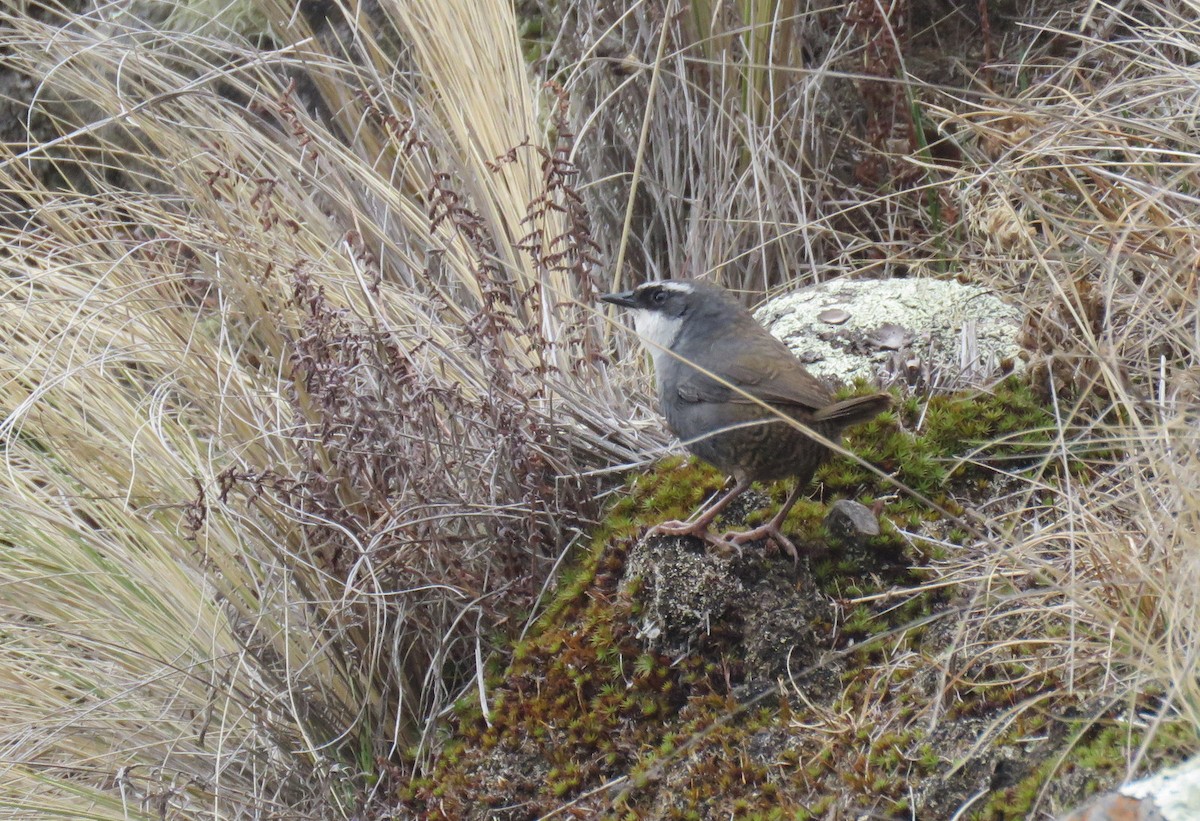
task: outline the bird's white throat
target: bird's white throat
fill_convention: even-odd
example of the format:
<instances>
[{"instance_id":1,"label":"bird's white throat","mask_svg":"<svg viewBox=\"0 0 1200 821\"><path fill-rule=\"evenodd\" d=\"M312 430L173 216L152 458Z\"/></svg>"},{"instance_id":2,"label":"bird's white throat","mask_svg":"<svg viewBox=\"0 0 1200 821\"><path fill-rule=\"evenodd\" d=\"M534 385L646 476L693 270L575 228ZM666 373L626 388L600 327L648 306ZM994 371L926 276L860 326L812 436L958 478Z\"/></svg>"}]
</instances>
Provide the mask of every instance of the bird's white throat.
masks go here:
<instances>
[{"instance_id":1,"label":"bird's white throat","mask_svg":"<svg viewBox=\"0 0 1200 821\"><path fill-rule=\"evenodd\" d=\"M658 311L642 310L634 310L633 315L635 330L654 359L656 370L659 365L660 358L666 356L665 349L672 348L681 330L683 319L679 317L669 317Z\"/></svg>"}]
</instances>

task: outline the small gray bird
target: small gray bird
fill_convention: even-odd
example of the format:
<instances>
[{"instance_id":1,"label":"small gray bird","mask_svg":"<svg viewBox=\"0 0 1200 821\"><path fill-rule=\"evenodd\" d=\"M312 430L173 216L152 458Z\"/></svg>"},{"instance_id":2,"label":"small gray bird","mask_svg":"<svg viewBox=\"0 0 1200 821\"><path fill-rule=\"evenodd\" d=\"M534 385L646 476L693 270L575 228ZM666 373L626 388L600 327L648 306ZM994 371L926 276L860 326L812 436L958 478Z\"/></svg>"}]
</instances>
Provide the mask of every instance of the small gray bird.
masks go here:
<instances>
[{"instance_id":1,"label":"small gray bird","mask_svg":"<svg viewBox=\"0 0 1200 821\"><path fill-rule=\"evenodd\" d=\"M834 402L831 391L809 373L787 346L769 333L723 287L697 281L665 280L646 283L631 291L603 295L601 300L632 310L636 332L651 353L657 377L660 407L669 427L695 455L734 477L732 489L689 522L670 521L653 528L652 533L693 536L736 547L756 539L771 538L795 559L798 551L779 528L820 464L830 456L830 449L779 418L779 413L836 442L845 427L870 420L891 405L891 395L881 393ZM798 483L774 517L762 526L716 538L707 531L718 514L755 481L768 481L794 476Z\"/></svg>"}]
</instances>

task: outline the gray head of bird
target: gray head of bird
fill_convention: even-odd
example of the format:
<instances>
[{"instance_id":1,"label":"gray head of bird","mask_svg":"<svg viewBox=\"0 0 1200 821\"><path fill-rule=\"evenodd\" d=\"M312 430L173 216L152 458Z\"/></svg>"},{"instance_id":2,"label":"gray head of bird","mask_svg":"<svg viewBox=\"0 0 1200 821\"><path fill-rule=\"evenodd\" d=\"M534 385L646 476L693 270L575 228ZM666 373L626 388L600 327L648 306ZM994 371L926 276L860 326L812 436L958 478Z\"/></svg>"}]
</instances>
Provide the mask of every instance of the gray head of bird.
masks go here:
<instances>
[{"instance_id":1,"label":"gray head of bird","mask_svg":"<svg viewBox=\"0 0 1200 821\"><path fill-rule=\"evenodd\" d=\"M699 281L658 280L642 284L632 290L600 296L603 301L629 309L632 313L636 333L650 352L657 368L666 351L677 349L689 335L719 333L742 321L748 314L724 288Z\"/></svg>"}]
</instances>

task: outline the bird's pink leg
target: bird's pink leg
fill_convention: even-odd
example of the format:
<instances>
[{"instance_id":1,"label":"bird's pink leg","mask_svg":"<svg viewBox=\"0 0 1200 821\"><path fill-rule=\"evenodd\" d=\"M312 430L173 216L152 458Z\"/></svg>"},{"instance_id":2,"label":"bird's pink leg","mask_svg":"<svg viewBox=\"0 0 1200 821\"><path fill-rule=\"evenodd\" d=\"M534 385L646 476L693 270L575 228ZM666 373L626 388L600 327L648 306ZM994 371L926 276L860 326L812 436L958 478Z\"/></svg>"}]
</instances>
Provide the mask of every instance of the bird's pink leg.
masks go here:
<instances>
[{"instance_id":1,"label":"bird's pink leg","mask_svg":"<svg viewBox=\"0 0 1200 821\"><path fill-rule=\"evenodd\" d=\"M723 539L708 532L708 528L718 515L735 499L751 486L751 479L739 479L731 490L703 511L694 519L686 522L675 520L662 523L652 528L647 535L691 536L712 542L724 543Z\"/></svg>"},{"instance_id":2,"label":"bird's pink leg","mask_svg":"<svg viewBox=\"0 0 1200 821\"><path fill-rule=\"evenodd\" d=\"M781 528L790 510L801 496L808 482L806 480L798 482L777 513L766 523L746 531L730 533L724 536L725 541L739 547L744 544L760 539L767 538L773 541L782 549L792 557L794 562L798 562L799 554L795 545L782 532Z\"/></svg>"}]
</instances>

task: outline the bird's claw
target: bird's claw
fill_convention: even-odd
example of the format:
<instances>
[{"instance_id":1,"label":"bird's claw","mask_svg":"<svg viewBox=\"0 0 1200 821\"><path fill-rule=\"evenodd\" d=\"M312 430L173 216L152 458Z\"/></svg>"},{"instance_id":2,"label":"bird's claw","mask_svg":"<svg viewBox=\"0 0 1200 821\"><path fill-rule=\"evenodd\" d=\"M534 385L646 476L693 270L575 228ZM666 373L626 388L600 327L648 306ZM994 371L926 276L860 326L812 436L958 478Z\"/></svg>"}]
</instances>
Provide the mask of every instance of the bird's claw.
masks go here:
<instances>
[{"instance_id":1,"label":"bird's claw","mask_svg":"<svg viewBox=\"0 0 1200 821\"><path fill-rule=\"evenodd\" d=\"M654 526L647 532L647 536L688 536L699 539L713 546L726 557L734 553L740 558L743 554L743 546L747 543L763 539L772 541L793 559L794 564L799 562L799 552L793 542L772 522L744 531L735 531L720 535L710 532L707 523L699 521L687 522L672 520Z\"/></svg>"},{"instance_id":2,"label":"bird's claw","mask_svg":"<svg viewBox=\"0 0 1200 821\"><path fill-rule=\"evenodd\" d=\"M710 531L707 524L700 522L684 522L676 520L672 520L655 525L647 532L647 536L688 536L699 539L713 546L721 556L726 558L734 553L740 558L743 554L742 546L730 540L725 536L719 535Z\"/></svg>"},{"instance_id":3,"label":"bird's claw","mask_svg":"<svg viewBox=\"0 0 1200 821\"><path fill-rule=\"evenodd\" d=\"M749 530L729 533L724 536L724 540L735 546L740 550L740 546L756 540L765 539L772 541L792 558L794 563L799 564L799 552L793 542L773 523L768 523Z\"/></svg>"},{"instance_id":4,"label":"bird's claw","mask_svg":"<svg viewBox=\"0 0 1200 821\"><path fill-rule=\"evenodd\" d=\"M695 522L686 522L678 520L671 520L654 526L647 531L648 536L664 535L669 536L691 536L706 540L710 538L706 524Z\"/></svg>"}]
</instances>

